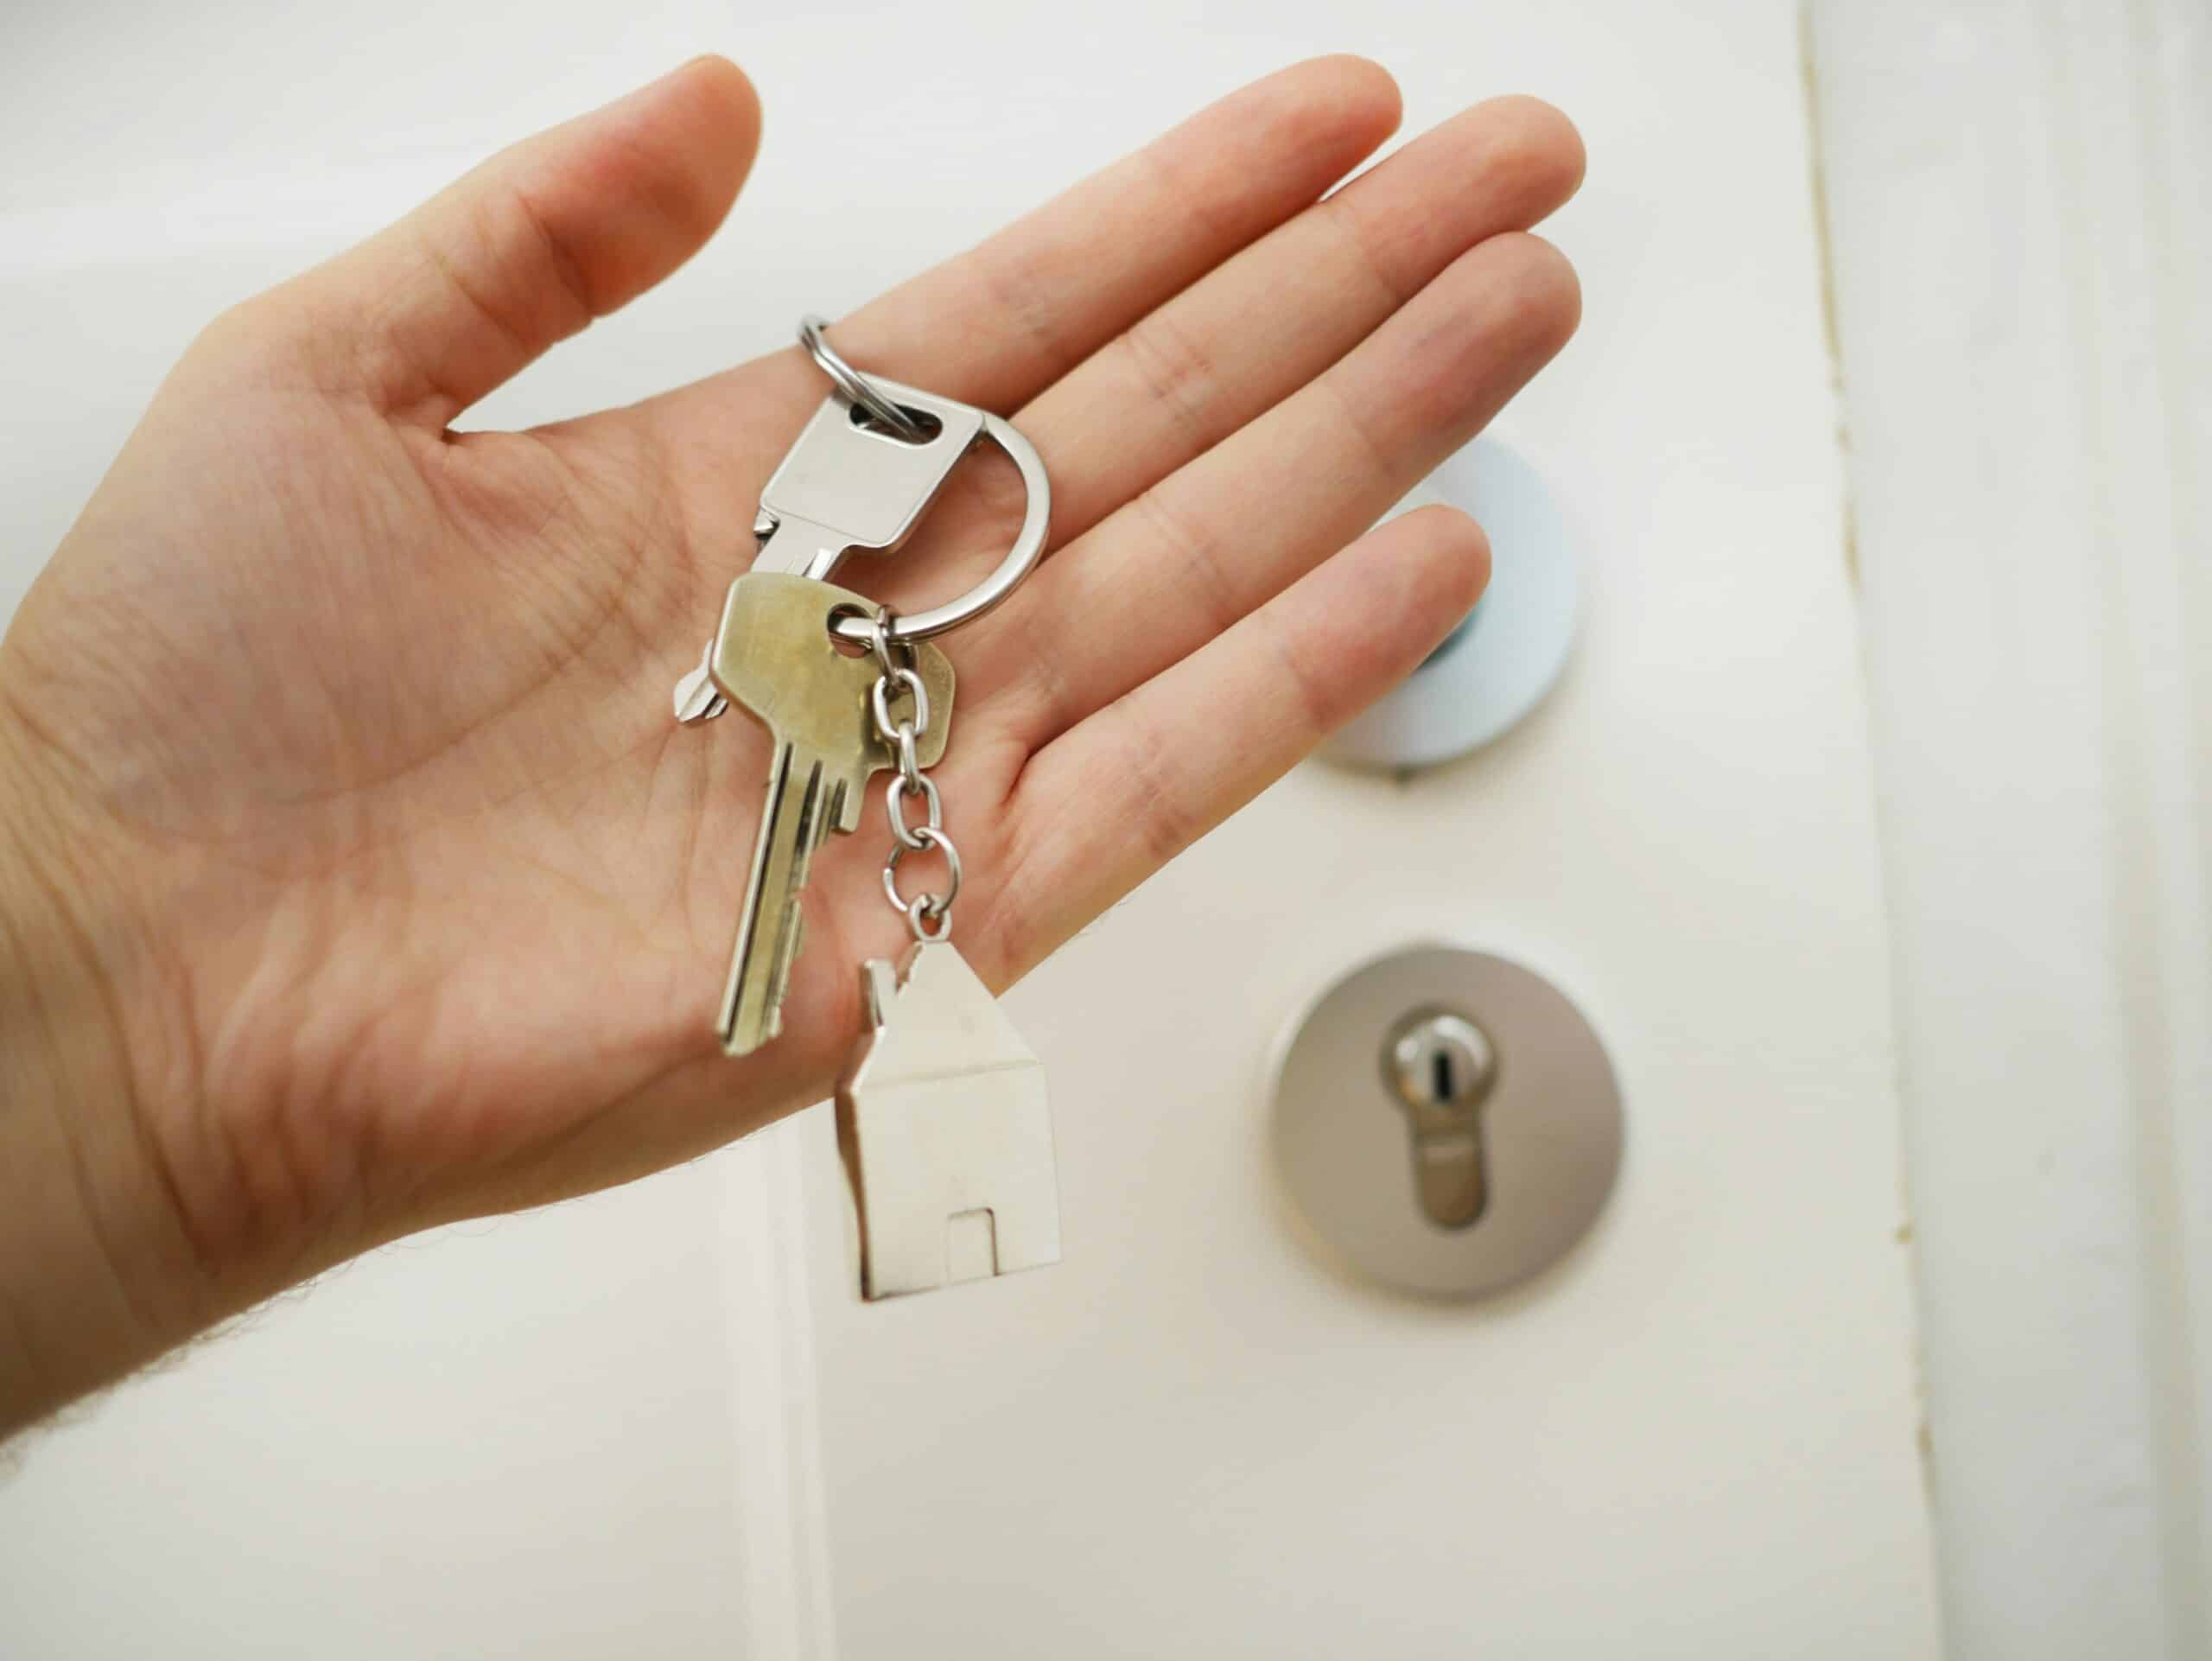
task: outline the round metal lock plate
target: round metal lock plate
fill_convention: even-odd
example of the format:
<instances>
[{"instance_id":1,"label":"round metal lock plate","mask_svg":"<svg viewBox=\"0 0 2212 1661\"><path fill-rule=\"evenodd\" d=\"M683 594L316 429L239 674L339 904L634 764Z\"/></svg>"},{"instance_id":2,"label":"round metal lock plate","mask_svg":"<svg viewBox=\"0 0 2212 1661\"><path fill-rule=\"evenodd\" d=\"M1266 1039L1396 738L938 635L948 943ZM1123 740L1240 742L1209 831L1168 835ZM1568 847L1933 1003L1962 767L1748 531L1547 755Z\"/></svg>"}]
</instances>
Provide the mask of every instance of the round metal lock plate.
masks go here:
<instances>
[{"instance_id":1,"label":"round metal lock plate","mask_svg":"<svg viewBox=\"0 0 2212 1661\"><path fill-rule=\"evenodd\" d=\"M1283 1053L1275 1083L1274 1135L1278 1162L1294 1202L1316 1236L1360 1275L1397 1289L1435 1296L1476 1297L1497 1293L1534 1276L1565 1256L1594 1224L1614 1186L1624 1132L1618 1085L1601 1041L1577 1007L1548 981L1510 959L1465 949L1425 945L1367 963L1331 987L1298 1022Z\"/></svg>"},{"instance_id":2,"label":"round metal lock plate","mask_svg":"<svg viewBox=\"0 0 2212 1661\"><path fill-rule=\"evenodd\" d=\"M1569 520L1542 474L1507 445L1485 436L1446 461L1395 512L1440 502L1468 511L1484 525L1492 549L1492 570L1486 594L1469 617L1412 676L1333 735L1319 753L1330 762L1359 768L1399 770L1437 766L1494 741L1532 713L1562 675L1579 627L1580 560Z\"/></svg>"}]
</instances>

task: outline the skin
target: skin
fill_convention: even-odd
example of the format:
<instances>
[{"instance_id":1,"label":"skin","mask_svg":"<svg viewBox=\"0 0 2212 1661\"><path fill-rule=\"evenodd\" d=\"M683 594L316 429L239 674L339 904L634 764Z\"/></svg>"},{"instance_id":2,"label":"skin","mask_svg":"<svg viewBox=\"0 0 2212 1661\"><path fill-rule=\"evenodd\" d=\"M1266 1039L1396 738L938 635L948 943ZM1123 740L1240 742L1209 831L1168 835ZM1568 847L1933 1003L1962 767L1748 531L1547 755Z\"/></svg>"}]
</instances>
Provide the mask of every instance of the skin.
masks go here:
<instances>
[{"instance_id":1,"label":"skin","mask_svg":"<svg viewBox=\"0 0 2212 1661\"><path fill-rule=\"evenodd\" d=\"M766 740L742 715L679 730L667 703L745 560L760 487L826 387L794 348L631 406L528 432L453 432L450 423L532 359L667 277L720 225L754 156L760 106L740 70L711 57L496 157L391 229L214 321L177 365L0 646L0 1433L26 1424L289 1284L409 1231L604 1187L709 1149L824 1095L861 1023L855 964L904 942L874 876L888 843L880 802L818 858L782 1039L743 1061L721 1057L710 1029L757 817ZM968 870L957 939L984 979L1003 989L1417 665L1480 594L1488 552L1471 520L1440 508L1366 528L1564 346L1580 315L1572 268L1529 230L1573 194L1583 154L1565 118L1532 99L1478 105L1333 191L1396 127L1397 89L1375 65L1335 57L1295 66L1243 90L958 258L836 323L836 343L857 365L1010 415L1042 454L1054 485L1052 551L1010 603L945 642L961 675L953 745L938 775ZM971 460L899 559L842 574L897 605L941 600L997 562L1020 512L1011 468Z\"/></svg>"}]
</instances>

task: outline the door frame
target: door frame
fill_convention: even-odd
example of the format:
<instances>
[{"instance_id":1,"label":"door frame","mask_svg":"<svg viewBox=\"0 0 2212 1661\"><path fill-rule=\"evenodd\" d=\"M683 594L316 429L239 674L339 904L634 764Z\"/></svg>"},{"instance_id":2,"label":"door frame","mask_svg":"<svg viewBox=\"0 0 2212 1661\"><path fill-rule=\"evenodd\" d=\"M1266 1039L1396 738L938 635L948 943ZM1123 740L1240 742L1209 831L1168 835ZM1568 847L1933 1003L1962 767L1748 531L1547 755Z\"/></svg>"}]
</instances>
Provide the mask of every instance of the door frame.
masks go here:
<instances>
[{"instance_id":1,"label":"door frame","mask_svg":"<svg viewBox=\"0 0 2212 1661\"><path fill-rule=\"evenodd\" d=\"M2212 334L2201 298L2212 263L2212 16L2184 0L2085 7L2046 0L1815 0L1804 34L1883 823L1924 1371L1927 1462L1949 1643L1962 1661L2123 1654L2146 1661L2212 1657L2212 579L2202 461L2212 453Z\"/></svg>"}]
</instances>

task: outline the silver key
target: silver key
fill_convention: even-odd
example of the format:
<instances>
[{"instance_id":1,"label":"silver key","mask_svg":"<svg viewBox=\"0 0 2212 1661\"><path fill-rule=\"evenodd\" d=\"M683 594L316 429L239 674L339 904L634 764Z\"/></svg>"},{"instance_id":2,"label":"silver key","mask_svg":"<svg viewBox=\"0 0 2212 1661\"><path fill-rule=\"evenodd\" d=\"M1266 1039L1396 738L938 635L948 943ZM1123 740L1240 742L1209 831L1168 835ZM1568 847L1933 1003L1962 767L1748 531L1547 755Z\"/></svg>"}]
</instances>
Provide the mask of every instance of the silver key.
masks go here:
<instances>
[{"instance_id":1,"label":"silver key","mask_svg":"<svg viewBox=\"0 0 2212 1661\"><path fill-rule=\"evenodd\" d=\"M812 856L831 830L849 834L858 826L868 779L896 763L895 753L876 731L869 701L880 669L871 656L846 657L831 643L830 618L842 608L872 608L861 596L801 575L753 570L732 583L709 659L714 685L761 721L773 739L764 807L716 1028L728 1054L747 1054L777 1035L789 971L800 947L803 924L799 901ZM913 660L931 703L932 719L918 747L921 766L933 765L944 752L954 693L951 665L936 647L917 644Z\"/></svg>"},{"instance_id":2,"label":"silver key","mask_svg":"<svg viewBox=\"0 0 2212 1661\"><path fill-rule=\"evenodd\" d=\"M871 960L862 972L870 1024L841 1079L836 1098L837 1140L860 1222L861 1296L870 1301L1056 1263L1061 1255L1058 1200L1045 1071L980 980L950 943L927 943L912 946L899 964Z\"/></svg>"},{"instance_id":3,"label":"silver key","mask_svg":"<svg viewBox=\"0 0 2212 1661\"><path fill-rule=\"evenodd\" d=\"M902 545L957 462L983 432L985 411L878 378L874 384L902 407L918 412L938 429L926 442L913 444L874 429L841 391L832 391L763 488L754 531L763 539L753 570L785 572L826 581L849 551L888 552Z\"/></svg>"},{"instance_id":4,"label":"silver key","mask_svg":"<svg viewBox=\"0 0 2212 1661\"><path fill-rule=\"evenodd\" d=\"M763 489L754 529L760 542L752 570L829 580L849 551L889 552L902 545L957 462L984 431L985 412L972 406L879 379L874 384L903 407L918 412L935 430L925 442L913 444L877 430L841 391L833 391L809 422ZM676 719L688 725L718 716L727 705L713 688L706 659L677 683L674 697Z\"/></svg>"}]
</instances>

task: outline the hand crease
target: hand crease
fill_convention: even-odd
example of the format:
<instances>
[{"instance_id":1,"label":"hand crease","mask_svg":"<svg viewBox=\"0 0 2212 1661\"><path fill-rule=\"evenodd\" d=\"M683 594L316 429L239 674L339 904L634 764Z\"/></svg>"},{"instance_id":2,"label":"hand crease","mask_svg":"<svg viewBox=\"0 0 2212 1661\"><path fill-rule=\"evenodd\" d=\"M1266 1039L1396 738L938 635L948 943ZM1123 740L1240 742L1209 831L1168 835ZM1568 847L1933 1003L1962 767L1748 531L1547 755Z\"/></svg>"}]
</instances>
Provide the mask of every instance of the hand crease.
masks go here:
<instances>
[{"instance_id":1,"label":"hand crease","mask_svg":"<svg viewBox=\"0 0 2212 1661\"><path fill-rule=\"evenodd\" d=\"M1218 541L1200 530L1198 523L1167 504L1166 491L1173 477L1142 492L1135 500L1140 510L1166 542L1168 549L1198 581L1203 614L1211 632L1218 635L1243 614L1244 605L1218 555Z\"/></svg>"},{"instance_id":2,"label":"hand crease","mask_svg":"<svg viewBox=\"0 0 2212 1661\"><path fill-rule=\"evenodd\" d=\"M1174 319L1173 305L1154 311L1127 330L1119 337L1152 401L1164 407L1192 441L1192 454L1204 454L1224 436L1207 413L1218 403L1218 377L1214 363Z\"/></svg>"},{"instance_id":3,"label":"hand crease","mask_svg":"<svg viewBox=\"0 0 2212 1661\"><path fill-rule=\"evenodd\" d=\"M1382 257L1357 223L1359 213L1347 193L1341 190L1323 199L1316 207L1320 222L1333 231L1352 255L1354 264L1371 278L1388 302L1388 310L1394 312L1412 299L1421 285L1403 281L1387 270Z\"/></svg>"}]
</instances>

